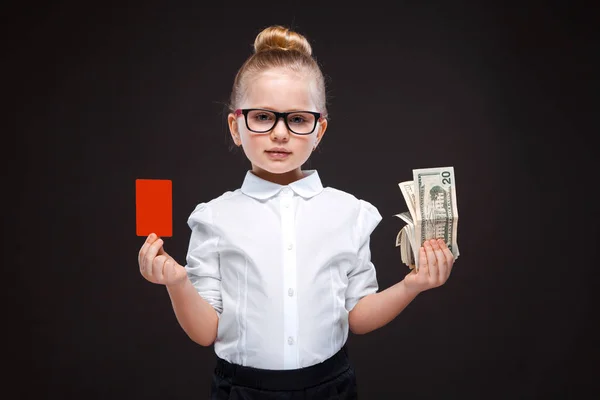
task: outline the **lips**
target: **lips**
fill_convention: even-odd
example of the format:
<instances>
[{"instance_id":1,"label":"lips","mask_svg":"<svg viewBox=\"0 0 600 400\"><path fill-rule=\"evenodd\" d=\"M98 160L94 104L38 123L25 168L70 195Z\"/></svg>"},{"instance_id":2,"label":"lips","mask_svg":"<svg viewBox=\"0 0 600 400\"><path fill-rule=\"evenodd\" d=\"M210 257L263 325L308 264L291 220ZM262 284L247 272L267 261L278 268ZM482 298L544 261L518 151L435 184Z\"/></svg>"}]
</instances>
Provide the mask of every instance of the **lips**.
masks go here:
<instances>
[{"instance_id":1,"label":"lips","mask_svg":"<svg viewBox=\"0 0 600 400\"><path fill-rule=\"evenodd\" d=\"M284 148L273 148L265 151L270 159L275 160L284 160L288 158L288 157L291 153L290 151Z\"/></svg>"},{"instance_id":2,"label":"lips","mask_svg":"<svg viewBox=\"0 0 600 400\"><path fill-rule=\"evenodd\" d=\"M287 154L291 153L290 151L284 148L271 148L273 149L266 150L266 152L271 153L278 153Z\"/></svg>"}]
</instances>

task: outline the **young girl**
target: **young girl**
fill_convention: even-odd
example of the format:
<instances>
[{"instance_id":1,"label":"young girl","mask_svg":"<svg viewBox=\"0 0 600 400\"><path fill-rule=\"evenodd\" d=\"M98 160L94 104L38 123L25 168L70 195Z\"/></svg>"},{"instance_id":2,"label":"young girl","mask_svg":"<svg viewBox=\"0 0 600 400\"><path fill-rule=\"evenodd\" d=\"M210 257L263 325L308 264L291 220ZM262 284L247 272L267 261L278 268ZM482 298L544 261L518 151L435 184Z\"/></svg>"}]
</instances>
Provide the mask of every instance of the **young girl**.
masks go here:
<instances>
[{"instance_id":1,"label":"young girl","mask_svg":"<svg viewBox=\"0 0 600 400\"><path fill-rule=\"evenodd\" d=\"M166 286L178 321L192 340L203 346L214 345L217 363L212 380L211 399L356 399L357 395L354 369L348 358L345 345L349 330L356 334L363 334L384 326L398 315L420 292L442 285L450 274L455 259L443 240L429 240L420 249L420 269L409 273L402 281L379 293L375 270L370 258L369 238L382 217L374 206L343 191L323 186L316 170L301 170L302 166L322 140L328 126L324 80L309 43L302 35L280 26L273 26L263 30L255 39L253 55L243 64L234 81L228 123L233 142L242 148L251 164L239 189L197 206L187 221L191 231L186 265L182 266L165 252L162 239L151 233L139 251L140 272L148 281Z\"/></svg>"}]
</instances>

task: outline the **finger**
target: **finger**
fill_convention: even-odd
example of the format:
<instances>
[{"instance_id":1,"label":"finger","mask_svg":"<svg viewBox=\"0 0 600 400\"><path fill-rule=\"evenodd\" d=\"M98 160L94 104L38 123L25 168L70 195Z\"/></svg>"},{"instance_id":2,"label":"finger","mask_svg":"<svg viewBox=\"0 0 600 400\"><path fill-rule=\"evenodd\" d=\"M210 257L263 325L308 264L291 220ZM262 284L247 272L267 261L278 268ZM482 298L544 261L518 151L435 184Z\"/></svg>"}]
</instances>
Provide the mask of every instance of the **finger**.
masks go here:
<instances>
[{"instance_id":1,"label":"finger","mask_svg":"<svg viewBox=\"0 0 600 400\"><path fill-rule=\"evenodd\" d=\"M444 241L441 241L440 246L447 262L448 274L449 274L452 268L455 259L453 254Z\"/></svg>"},{"instance_id":2,"label":"finger","mask_svg":"<svg viewBox=\"0 0 600 400\"><path fill-rule=\"evenodd\" d=\"M417 274L422 275L428 276L429 272L427 262L427 258L426 253L424 247L420 247L419 252L419 267L417 273Z\"/></svg>"},{"instance_id":3,"label":"finger","mask_svg":"<svg viewBox=\"0 0 600 400\"><path fill-rule=\"evenodd\" d=\"M172 278L172 259L166 258L165 262L163 263L162 270L162 274L164 281L164 283L169 283Z\"/></svg>"},{"instance_id":4,"label":"finger","mask_svg":"<svg viewBox=\"0 0 600 400\"><path fill-rule=\"evenodd\" d=\"M153 233L151 233L147 238L143 245L141 247L138 256L138 262L140 266L140 269L143 269L143 262L145 258L145 255L147 251L150 246L157 238L157 236Z\"/></svg>"},{"instance_id":5,"label":"finger","mask_svg":"<svg viewBox=\"0 0 600 400\"><path fill-rule=\"evenodd\" d=\"M165 283L171 283L176 279L177 271L177 264L173 258L168 257L163 267L163 276L165 280Z\"/></svg>"},{"instance_id":6,"label":"finger","mask_svg":"<svg viewBox=\"0 0 600 400\"><path fill-rule=\"evenodd\" d=\"M429 276L433 278L437 279L439 273L437 260L430 241L425 241L424 246L426 254L427 262L429 269Z\"/></svg>"},{"instance_id":7,"label":"finger","mask_svg":"<svg viewBox=\"0 0 600 400\"><path fill-rule=\"evenodd\" d=\"M445 242L441 239L436 240L432 240L431 243L437 262L438 268L438 278L440 283L444 282L447 278L447 262L446 257L441 248L441 243Z\"/></svg>"},{"instance_id":8,"label":"finger","mask_svg":"<svg viewBox=\"0 0 600 400\"><path fill-rule=\"evenodd\" d=\"M163 244L159 249L157 253L157 255L164 256L168 259L171 258L169 254L165 251L164 246L164 241Z\"/></svg>"},{"instance_id":9,"label":"finger","mask_svg":"<svg viewBox=\"0 0 600 400\"><path fill-rule=\"evenodd\" d=\"M167 257L170 257L168 253L164 250L164 244L159 250L157 254L159 255L163 255Z\"/></svg>"},{"instance_id":10,"label":"finger","mask_svg":"<svg viewBox=\"0 0 600 400\"><path fill-rule=\"evenodd\" d=\"M158 238L150 245L146 253L144 258L145 266L145 271L150 279L153 275L153 262L156 257L159 250L162 247L163 241L162 239Z\"/></svg>"},{"instance_id":11,"label":"finger","mask_svg":"<svg viewBox=\"0 0 600 400\"><path fill-rule=\"evenodd\" d=\"M158 283L164 283L164 272L163 274L165 264L168 259L167 257L160 255L156 257L155 257L152 263L152 276L154 281Z\"/></svg>"}]
</instances>

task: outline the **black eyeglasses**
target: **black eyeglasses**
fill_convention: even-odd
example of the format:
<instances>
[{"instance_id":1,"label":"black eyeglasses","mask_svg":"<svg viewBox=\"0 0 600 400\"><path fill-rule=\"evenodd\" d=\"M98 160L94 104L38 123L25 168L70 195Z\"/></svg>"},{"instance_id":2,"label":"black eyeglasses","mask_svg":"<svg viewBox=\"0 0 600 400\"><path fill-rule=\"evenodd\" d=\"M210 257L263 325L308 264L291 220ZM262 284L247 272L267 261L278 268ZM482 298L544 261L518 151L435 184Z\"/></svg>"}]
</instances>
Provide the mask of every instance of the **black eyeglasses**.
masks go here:
<instances>
[{"instance_id":1,"label":"black eyeglasses","mask_svg":"<svg viewBox=\"0 0 600 400\"><path fill-rule=\"evenodd\" d=\"M321 113L309 111L278 112L264 109L236 109L235 112L236 117L243 115L246 123L246 127L251 131L257 133L265 133L271 131L275 126L280 118L283 118L285 124L289 131L299 135L307 135L312 133L315 129L318 121L324 118Z\"/></svg>"}]
</instances>

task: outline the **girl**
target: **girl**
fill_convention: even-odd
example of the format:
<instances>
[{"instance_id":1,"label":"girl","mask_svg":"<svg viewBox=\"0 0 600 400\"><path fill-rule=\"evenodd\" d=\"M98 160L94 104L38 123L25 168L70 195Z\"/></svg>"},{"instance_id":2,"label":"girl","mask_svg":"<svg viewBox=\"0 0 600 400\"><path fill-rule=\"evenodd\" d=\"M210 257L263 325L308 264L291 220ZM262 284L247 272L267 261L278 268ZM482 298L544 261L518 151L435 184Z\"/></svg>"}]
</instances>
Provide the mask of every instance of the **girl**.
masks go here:
<instances>
[{"instance_id":1,"label":"girl","mask_svg":"<svg viewBox=\"0 0 600 400\"><path fill-rule=\"evenodd\" d=\"M211 399L357 399L355 372L348 358L345 345L349 330L356 334L363 334L384 326L398 315L420 292L442 285L448 278L455 260L443 240L428 240L420 250L420 269L409 273L402 281L379 293L375 269L370 259L369 237L382 218L373 205L342 191L323 186L316 170L301 170L302 166L320 143L328 127L324 79L309 43L302 35L280 26L272 26L263 30L255 39L254 52L238 71L233 87L228 124L234 143L242 148L251 165L239 189L197 206L188 219L191 234L185 267L179 264L163 249L163 241L154 234L149 235L139 252L140 273L149 281L167 287L178 322L192 340L203 346L214 345L217 363L212 379Z\"/></svg>"}]
</instances>

